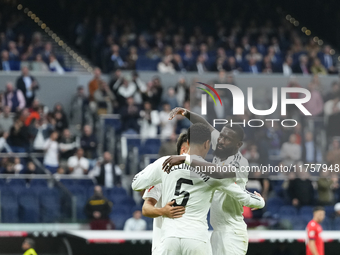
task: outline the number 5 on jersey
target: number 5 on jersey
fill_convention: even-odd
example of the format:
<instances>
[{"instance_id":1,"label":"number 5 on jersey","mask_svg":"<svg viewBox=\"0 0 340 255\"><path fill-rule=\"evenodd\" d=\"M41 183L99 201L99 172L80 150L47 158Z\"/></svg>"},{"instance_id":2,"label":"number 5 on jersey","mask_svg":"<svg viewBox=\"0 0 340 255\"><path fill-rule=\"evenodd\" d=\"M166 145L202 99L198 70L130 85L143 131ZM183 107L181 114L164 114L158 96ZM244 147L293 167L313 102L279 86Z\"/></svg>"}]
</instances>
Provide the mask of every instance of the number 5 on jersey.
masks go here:
<instances>
[{"instance_id":1,"label":"number 5 on jersey","mask_svg":"<svg viewBox=\"0 0 340 255\"><path fill-rule=\"evenodd\" d=\"M176 186L176 187L174 195L178 196L183 195L184 195L183 199L181 204L177 204L175 199L173 199L171 200L176 202L172 205L174 206L186 206L187 203L189 199L190 195L190 193L186 191L180 191L182 184L184 184L193 185L193 181L188 179L182 178L181 178L177 181Z\"/></svg>"}]
</instances>

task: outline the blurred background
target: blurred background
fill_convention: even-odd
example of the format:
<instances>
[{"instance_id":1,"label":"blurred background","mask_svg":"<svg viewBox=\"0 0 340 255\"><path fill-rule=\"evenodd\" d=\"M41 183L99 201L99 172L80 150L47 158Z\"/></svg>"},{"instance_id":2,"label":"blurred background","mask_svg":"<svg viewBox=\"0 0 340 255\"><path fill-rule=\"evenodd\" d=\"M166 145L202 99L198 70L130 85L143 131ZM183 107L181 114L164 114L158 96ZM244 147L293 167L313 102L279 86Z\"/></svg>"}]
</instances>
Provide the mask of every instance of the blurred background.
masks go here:
<instances>
[{"instance_id":1,"label":"blurred background","mask_svg":"<svg viewBox=\"0 0 340 255\"><path fill-rule=\"evenodd\" d=\"M276 112L270 117L280 119L294 118L299 124L293 128L284 128L279 124L245 129L246 137L241 151L252 166L268 164L275 166L322 164L317 169L287 174L277 173L250 173L247 190L260 192L266 200L266 208L254 212L246 208L244 214L249 230L250 243L248 254L305 254L305 227L312 218L313 206L325 205L326 217L322 224L326 238L326 254L337 254L340 225L340 193L339 181L340 147L340 117L339 42L339 5L337 1L314 1L307 4L290 1L183 1L161 2L152 0L138 1L77 0L19 1L0 1L0 254L22 254L21 244L26 236L35 240L37 254L130 254L134 253L151 254L152 219L141 216L142 199L140 194L133 192L130 187L133 176L160 156L176 154L176 138L191 125L189 121L180 117L168 122L168 114L172 108L180 106L200 113L200 96L195 89L198 81L210 84L227 83L235 85L245 92L249 86L254 88L253 102L256 109L269 109L272 102L272 87L306 87L311 93L311 100L304 105L313 115L304 117L297 108L289 107L286 117ZM263 118L246 111L244 116L232 116L232 98L225 91L220 90L224 108L215 108L213 102L208 102L208 121L218 118L237 121ZM300 94L290 93L288 98L299 98ZM100 207L94 201L103 201Z\"/></svg>"}]
</instances>

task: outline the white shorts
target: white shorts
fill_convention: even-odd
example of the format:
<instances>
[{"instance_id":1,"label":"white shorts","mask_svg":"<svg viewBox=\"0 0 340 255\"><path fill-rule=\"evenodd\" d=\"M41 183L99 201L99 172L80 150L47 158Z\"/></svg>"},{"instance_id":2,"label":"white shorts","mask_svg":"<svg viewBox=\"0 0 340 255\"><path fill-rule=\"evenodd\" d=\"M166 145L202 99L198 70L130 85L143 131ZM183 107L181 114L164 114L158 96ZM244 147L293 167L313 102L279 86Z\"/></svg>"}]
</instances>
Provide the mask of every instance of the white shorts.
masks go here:
<instances>
[{"instance_id":1,"label":"white shorts","mask_svg":"<svg viewBox=\"0 0 340 255\"><path fill-rule=\"evenodd\" d=\"M211 254L211 250L210 243L192 239L185 239L181 238L169 237L170 238L165 238L161 244L162 255L207 255Z\"/></svg>"},{"instance_id":2,"label":"white shorts","mask_svg":"<svg viewBox=\"0 0 340 255\"><path fill-rule=\"evenodd\" d=\"M211 236L211 240L212 252L213 255L244 255L247 253L248 245L248 236L247 231L236 230L224 231L216 231L214 230Z\"/></svg>"}]
</instances>

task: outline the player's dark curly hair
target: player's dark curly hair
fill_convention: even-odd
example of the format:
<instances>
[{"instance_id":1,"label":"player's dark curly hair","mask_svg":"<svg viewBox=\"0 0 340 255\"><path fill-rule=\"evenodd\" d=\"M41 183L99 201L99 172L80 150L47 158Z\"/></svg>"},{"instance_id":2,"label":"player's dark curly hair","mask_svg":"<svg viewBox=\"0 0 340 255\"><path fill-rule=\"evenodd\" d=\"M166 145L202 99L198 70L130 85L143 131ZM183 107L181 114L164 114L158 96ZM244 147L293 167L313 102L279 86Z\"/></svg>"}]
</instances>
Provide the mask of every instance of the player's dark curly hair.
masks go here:
<instances>
[{"instance_id":1,"label":"player's dark curly hair","mask_svg":"<svg viewBox=\"0 0 340 255\"><path fill-rule=\"evenodd\" d=\"M181 133L178 138L177 141L176 148L177 146L177 154L180 155L182 144L183 146L183 143L187 142L188 138L188 137L187 133Z\"/></svg>"},{"instance_id":2,"label":"player's dark curly hair","mask_svg":"<svg viewBox=\"0 0 340 255\"><path fill-rule=\"evenodd\" d=\"M239 125L237 124L233 124L231 127L231 124L227 124L223 127L225 127L232 130L236 133L239 140L239 141L243 141L245 135L244 132L243 128Z\"/></svg>"},{"instance_id":3,"label":"player's dark curly hair","mask_svg":"<svg viewBox=\"0 0 340 255\"><path fill-rule=\"evenodd\" d=\"M195 123L197 124L194 124L189 128L187 133L188 137L189 144L202 144L206 142L208 139L210 142L211 138L211 133L208 126L204 124L200 123Z\"/></svg>"}]
</instances>

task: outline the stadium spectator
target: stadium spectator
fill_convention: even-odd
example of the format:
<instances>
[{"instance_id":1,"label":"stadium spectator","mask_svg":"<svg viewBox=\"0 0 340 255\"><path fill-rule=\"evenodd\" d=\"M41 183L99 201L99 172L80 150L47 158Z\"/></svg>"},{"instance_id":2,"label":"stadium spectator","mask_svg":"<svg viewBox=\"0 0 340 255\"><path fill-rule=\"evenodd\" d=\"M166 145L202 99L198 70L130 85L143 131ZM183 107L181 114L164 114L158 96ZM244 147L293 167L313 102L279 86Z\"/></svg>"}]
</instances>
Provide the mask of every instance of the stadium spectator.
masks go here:
<instances>
[{"instance_id":1,"label":"stadium spectator","mask_svg":"<svg viewBox=\"0 0 340 255\"><path fill-rule=\"evenodd\" d=\"M183 105L184 101L190 100L189 99L189 90L188 86L184 77L180 77L177 84L176 83L175 89L175 93L178 105L181 106Z\"/></svg>"},{"instance_id":2,"label":"stadium spectator","mask_svg":"<svg viewBox=\"0 0 340 255\"><path fill-rule=\"evenodd\" d=\"M62 133L64 129L68 128L68 123L67 118L64 118L62 112L58 111L57 110L54 114L55 125L54 126L56 131L60 134Z\"/></svg>"},{"instance_id":3,"label":"stadium spectator","mask_svg":"<svg viewBox=\"0 0 340 255\"><path fill-rule=\"evenodd\" d=\"M322 65L320 60L319 58L315 58L313 61L313 65L311 67L311 71L313 74L317 74L326 75L327 73L327 72L326 68Z\"/></svg>"},{"instance_id":4,"label":"stadium spectator","mask_svg":"<svg viewBox=\"0 0 340 255\"><path fill-rule=\"evenodd\" d=\"M304 162L307 163L321 163L323 162L322 153L320 149L320 148L317 147L314 141L313 133L309 131L308 130L305 134L304 141L305 141L304 146L304 155L305 153Z\"/></svg>"},{"instance_id":5,"label":"stadium spectator","mask_svg":"<svg viewBox=\"0 0 340 255\"><path fill-rule=\"evenodd\" d=\"M14 88L12 83L10 82L9 81L6 85L6 90L4 94L3 93L3 97L2 101L4 102L4 106L8 106L10 108L11 112L15 112L19 111L25 107L26 103L25 97L24 96L21 90L15 89Z\"/></svg>"},{"instance_id":6,"label":"stadium spectator","mask_svg":"<svg viewBox=\"0 0 340 255\"><path fill-rule=\"evenodd\" d=\"M310 74L308 63L308 56L304 55L300 55L299 59L299 63L294 66L293 69L293 73L297 73L306 75Z\"/></svg>"},{"instance_id":7,"label":"stadium spectator","mask_svg":"<svg viewBox=\"0 0 340 255\"><path fill-rule=\"evenodd\" d=\"M141 122L140 123L140 135L143 139L148 138L154 138L157 136L158 130L158 126L160 122L159 114L157 110L152 110L152 107L150 103L150 102L145 101L147 102L144 102L144 109L140 111Z\"/></svg>"},{"instance_id":8,"label":"stadium spectator","mask_svg":"<svg viewBox=\"0 0 340 255\"><path fill-rule=\"evenodd\" d=\"M12 151L6 140L8 136L8 133L6 132L0 131L0 152L4 152L11 153Z\"/></svg>"},{"instance_id":9,"label":"stadium spectator","mask_svg":"<svg viewBox=\"0 0 340 255\"><path fill-rule=\"evenodd\" d=\"M0 130L4 132L9 132L11 127L12 127L14 123L13 116L11 113L11 107L7 106L6 105L3 109L3 111L0 115Z\"/></svg>"},{"instance_id":10,"label":"stadium spectator","mask_svg":"<svg viewBox=\"0 0 340 255\"><path fill-rule=\"evenodd\" d=\"M5 163L4 166L5 166L2 172L2 174L15 174L14 165L15 164L11 161L9 161Z\"/></svg>"},{"instance_id":11,"label":"stadium spectator","mask_svg":"<svg viewBox=\"0 0 340 255\"><path fill-rule=\"evenodd\" d=\"M294 179L289 181L288 192L289 197L293 206L297 207L309 205L313 205L314 199L314 189L311 181L309 178L309 174L304 168L302 172L298 172L298 176Z\"/></svg>"},{"instance_id":12,"label":"stadium spectator","mask_svg":"<svg viewBox=\"0 0 340 255\"><path fill-rule=\"evenodd\" d=\"M3 50L1 53L1 59L0 68L0 72L1 70L4 71L10 71L12 70L9 60L9 54L7 50Z\"/></svg>"},{"instance_id":13,"label":"stadium spectator","mask_svg":"<svg viewBox=\"0 0 340 255\"><path fill-rule=\"evenodd\" d=\"M340 203L339 202L334 205L335 218L336 218L340 217Z\"/></svg>"},{"instance_id":14,"label":"stadium spectator","mask_svg":"<svg viewBox=\"0 0 340 255\"><path fill-rule=\"evenodd\" d=\"M114 94L112 93L107 84L103 81L101 83L100 81L98 88L95 92L93 96L96 103L96 106L98 115L105 114L109 114L113 113L113 106L115 98Z\"/></svg>"},{"instance_id":15,"label":"stadium spectator","mask_svg":"<svg viewBox=\"0 0 340 255\"><path fill-rule=\"evenodd\" d=\"M49 69L53 72L55 72L59 74L64 74L65 72L63 68L57 59L54 54L50 54L49 57Z\"/></svg>"},{"instance_id":16,"label":"stadium spectator","mask_svg":"<svg viewBox=\"0 0 340 255\"><path fill-rule=\"evenodd\" d=\"M54 129L53 125L47 122L46 118L42 118L34 121L34 124L29 127L31 135L34 137L33 144L33 148L35 152L43 152L44 150L45 142L49 137L53 131Z\"/></svg>"},{"instance_id":17,"label":"stadium spectator","mask_svg":"<svg viewBox=\"0 0 340 255\"><path fill-rule=\"evenodd\" d=\"M49 71L49 67L47 65L44 61L41 55L42 54L37 54L35 58L35 62L34 60L31 64L31 70L34 71L43 72L47 72Z\"/></svg>"},{"instance_id":18,"label":"stadium spectator","mask_svg":"<svg viewBox=\"0 0 340 255\"><path fill-rule=\"evenodd\" d=\"M43 174L44 172L38 169L35 164L31 161L29 161L28 163L27 161L26 167L19 173L22 174Z\"/></svg>"},{"instance_id":19,"label":"stadium spectator","mask_svg":"<svg viewBox=\"0 0 340 255\"><path fill-rule=\"evenodd\" d=\"M138 77L135 77L135 81L129 81L131 80L127 77L120 77L113 86L113 89L118 92L116 92L117 94L118 105L121 107L125 105L126 105L127 101L126 100L130 97L134 98L136 93L137 93L138 85L140 85L139 80L137 81Z\"/></svg>"},{"instance_id":20,"label":"stadium spectator","mask_svg":"<svg viewBox=\"0 0 340 255\"><path fill-rule=\"evenodd\" d=\"M14 124L10 130L9 136L7 140L7 141L10 146L12 151L15 152L26 152L28 148L29 142L29 134L28 129L20 119L16 119L14 123Z\"/></svg>"},{"instance_id":21,"label":"stadium spectator","mask_svg":"<svg viewBox=\"0 0 340 255\"><path fill-rule=\"evenodd\" d=\"M85 94L83 86L78 86L77 91L77 92L73 97L71 101L70 112L70 128L75 132L80 132L83 126L87 123L87 119L89 119L88 115L89 111L88 106L88 100Z\"/></svg>"},{"instance_id":22,"label":"stadium spectator","mask_svg":"<svg viewBox=\"0 0 340 255\"><path fill-rule=\"evenodd\" d=\"M285 76L289 76L293 74L292 68L293 60L291 56L287 56L282 66L282 71Z\"/></svg>"},{"instance_id":23,"label":"stadium spectator","mask_svg":"<svg viewBox=\"0 0 340 255\"><path fill-rule=\"evenodd\" d=\"M107 230L114 229L114 225L110 222L109 215L111 211L112 205L112 204L108 199L104 197L101 186L98 186L98 185L94 187L94 193L93 195L87 202L84 209L87 216L90 221L90 226L92 230Z\"/></svg>"},{"instance_id":24,"label":"stadium spectator","mask_svg":"<svg viewBox=\"0 0 340 255\"><path fill-rule=\"evenodd\" d=\"M329 171L320 171L320 175L318 180L317 183L318 204L323 206L330 205L334 204L334 196L333 192L334 190L337 186L332 177L331 179L331 175Z\"/></svg>"},{"instance_id":25,"label":"stadium spectator","mask_svg":"<svg viewBox=\"0 0 340 255\"><path fill-rule=\"evenodd\" d=\"M26 103L26 107L30 108L35 98L35 91L39 89L39 85L35 78L29 74L29 70L27 66L23 66L21 70L22 70L22 75L17 79L16 86L17 89L22 91L23 94L25 98Z\"/></svg>"},{"instance_id":26,"label":"stadium spectator","mask_svg":"<svg viewBox=\"0 0 340 255\"><path fill-rule=\"evenodd\" d=\"M296 136L295 134L291 134L289 137L289 141L282 144L281 151L280 155L283 161L284 165L287 165L294 164L299 160L301 159L302 150L300 145L296 143Z\"/></svg>"},{"instance_id":27,"label":"stadium spectator","mask_svg":"<svg viewBox=\"0 0 340 255\"><path fill-rule=\"evenodd\" d=\"M195 71L198 72L199 75L201 75L207 72L208 71L208 67L207 69L205 62L206 61L203 55L201 55L197 57L197 59L196 64L191 67L190 69L191 71Z\"/></svg>"},{"instance_id":28,"label":"stadium spectator","mask_svg":"<svg viewBox=\"0 0 340 255\"><path fill-rule=\"evenodd\" d=\"M84 154L85 158L90 159L88 160L93 160L97 158L97 140L95 136L92 131L92 129L89 125L85 125L83 129L83 134L81 138L80 144L82 149L84 150Z\"/></svg>"},{"instance_id":29,"label":"stadium spectator","mask_svg":"<svg viewBox=\"0 0 340 255\"><path fill-rule=\"evenodd\" d=\"M22 169L25 167L23 166L19 157L15 157L14 160L13 165L14 163L14 170L17 175L20 171L24 170Z\"/></svg>"},{"instance_id":30,"label":"stadium spectator","mask_svg":"<svg viewBox=\"0 0 340 255\"><path fill-rule=\"evenodd\" d=\"M178 72L186 73L185 72L187 71L182 60L181 56L178 54L174 54L173 57L172 62L174 69Z\"/></svg>"},{"instance_id":31,"label":"stadium spectator","mask_svg":"<svg viewBox=\"0 0 340 255\"><path fill-rule=\"evenodd\" d=\"M124 62L122 57L120 54L120 49L118 45L117 44L113 44L111 48L111 51L108 62L108 68L110 71L114 71L117 69L123 69L126 67L126 63Z\"/></svg>"},{"instance_id":32,"label":"stadium spectator","mask_svg":"<svg viewBox=\"0 0 340 255\"><path fill-rule=\"evenodd\" d=\"M146 220L142 219L142 213L140 210L136 210L133 214L133 217L128 219L125 223L124 227L124 231L141 231L146 230L147 226Z\"/></svg>"},{"instance_id":33,"label":"stadium spectator","mask_svg":"<svg viewBox=\"0 0 340 255\"><path fill-rule=\"evenodd\" d=\"M60 164L63 165L66 163L69 158L73 156L75 152L78 145L75 137L71 135L71 133L69 129L64 129L59 143L60 157Z\"/></svg>"},{"instance_id":34,"label":"stadium spectator","mask_svg":"<svg viewBox=\"0 0 340 255\"><path fill-rule=\"evenodd\" d=\"M123 107L122 108L121 112L122 130L126 132L139 133L139 129L140 129L138 122L139 116L139 108L135 103L133 97L129 97L126 101L127 101L127 105Z\"/></svg>"},{"instance_id":35,"label":"stadium spectator","mask_svg":"<svg viewBox=\"0 0 340 255\"><path fill-rule=\"evenodd\" d=\"M135 70L136 68L136 63L138 59L137 48L133 46L132 45L129 49L129 55L127 56L126 65L126 69L131 70Z\"/></svg>"},{"instance_id":36,"label":"stadium spectator","mask_svg":"<svg viewBox=\"0 0 340 255\"><path fill-rule=\"evenodd\" d=\"M326 161L329 166L334 166L337 164L339 164L340 166L340 142L338 139L334 138L330 147L326 155Z\"/></svg>"},{"instance_id":37,"label":"stadium spectator","mask_svg":"<svg viewBox=\"0 0 340 255\"><path fill-rule=\"evenodd\" d=\"M321 94L317 87L319 86L316 83L312 82L311 82L308 87L308 88L310 91L311 95L311 99L307 102L304 105L308 111L313 115L311 116L316 116L320 115L323 111L323 105L324 107L322 95Z\"/></svg>"},{"instance_id":38,"label":"stadium spectator","mask_svg":"<svg viewBox=\"0 0 340 255\"><path fill-rule=\"evenodd\" d=\"M35 243L33 239L29 238L25 238L25 239L22 244L22 250L24 250L25 251L23 255L37 255L36 251L35 250Z\"/></svg>"},{"instance_id":39,"label":"stadium spectator","mask_svg":"<svg viewBox=\"0 0 340 255\"><path fill-rule=\"evenodd\" d=\"M170 137L175 131L175 129L176 121L174 120L169 121L169 114L171 110L170 105L169 103L164 103L163 105L163 109L160 113L159 115L160 117L160 129L161 129L160 133L162 138L165 139Z\"/></svg>"},{"instance_id":40,"label":"stadium spectator","mask_svg":"<svg viewBox=\"0 0 340 255\"><path fill-rule=\"evenodd\" d=\"M102 162L98 161L96 166L95 167L91 172L90 176L95 176L99 185L104 186L107 188L111 188L115 186L119 186L121 185L121 181L122 171L118 165L116 165L110 153L108 152L104 152Z\"/></svg>"},{"instance_id":41,"label":"stadium spectator","mask_svg":"<svg viewBox=\"0 0 340 255\"><path fill-rule=\"evenodd\" d=\"M157 70L161 73L165 73L174 74L176 71L171 61L172 61L172 57L168 56L166 57L164 57L162 61L158 63Z\"/></svg>"},{"instance_id":42,"label":"stadium spectator","mask_svg":"<svg viewBox=\"0 0 340 255\"><path fill-rule=\"evenodd\" d=\"M101 69L97 67L93 69L94 78L89 82L88 87L89 95L89 99L90 101L94 101L94 95L95 91L99 88L99 84L102 82L101 75Z\"/></svg>"},{"instance_id":43,"label":"stadium spectator","mask_svg":"<svg viewBox=\"0 0 340 255\"><path fill-rule=\"evenodd\" d=\"M83 158L84 152L85 151L81 148L78 148L76 154L68 159L67 163L68 169L69 174L75 176L82 176L87 174L89 170L89 162L84 156Z\"/></svg>"},{"instance_id":44,"label":"stadium spectator","mask_svg":"<svg viewBox=\"0 0 340 255\"><path fill-rule=\"evenodd\" d=\"M171 109L175 109L174 108L179 106L179 104L178 104L174 88L173 87L169 87L163 101L167 102L170 106Z\"/></svg>"},{"instance_id":45,"label":"stadium spectator","mask_svg":"<svg viewBox=\"0 0 340 255\"><path fill-rule=\"evenodd\" d=\"M58 140L58 132L54 131L55 132L52 132L49 138L45 141L44 146L44 152L45 152L43 161L44 165L52 174L56 173L57 170L59 166L59 148L57 140Z\"/></svg>"},{"instance_id":46,"label":"stadium spectator","mask_svg":"<svg viewBox=\"0 0 340 255\"><path fill-rule=\"evenodd\" d=\"M177 137L175 133L172 133L168 140L163 141L160 148L159 153L158 153L160 157L171 155L175 155L177 154L176 149Z\"/></svg>"},{"instance_id":47,"label":"stadium spectator","mask_svg":"<svg viewBox=\"0 0 340 255\"><path fill-rule=\"evenodd\" d=\"M322 54L320 51L319 56L321 60L322 65L327 69L328 73L333 74L333 73L337 73L336 67L335 67L332 55L331 54L331 48L329 45L325 45Z\"/></svg>"},{"instance_id":48,"label":"stadium spectator","mask_svg":"<svg viewBox=\"0 0 340 255\"><path fill-rule=\"evenodd\" d=\"M248 62L248 66L245 68L245 72L249 72L255 74L257 74L261 72L261 69L257 64L256 60L252 58L249 58Z\"/></svg>"}]
</instances>

